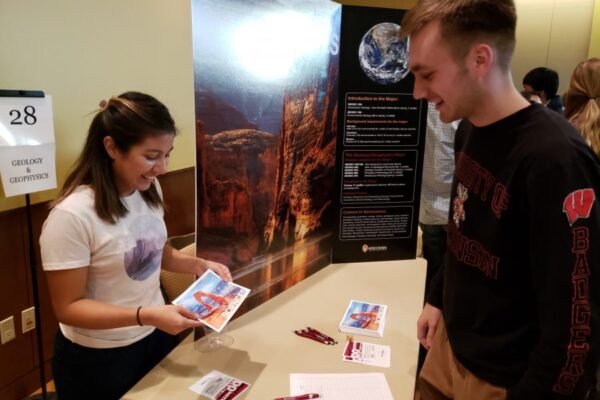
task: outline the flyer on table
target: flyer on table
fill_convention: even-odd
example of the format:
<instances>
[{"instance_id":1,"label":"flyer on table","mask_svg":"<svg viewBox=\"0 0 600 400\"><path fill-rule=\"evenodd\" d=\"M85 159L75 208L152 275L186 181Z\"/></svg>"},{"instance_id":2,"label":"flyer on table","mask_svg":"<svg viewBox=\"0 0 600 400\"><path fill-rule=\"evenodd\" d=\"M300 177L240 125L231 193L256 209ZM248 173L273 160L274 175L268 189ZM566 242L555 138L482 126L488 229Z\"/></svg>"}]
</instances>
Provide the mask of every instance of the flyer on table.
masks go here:
<instances>
[{"instance_id":1,"label":"flyer on table","mask_svg":"<svg viewBox=\"0 0 600 400\"><path fill-rule=\"evenodd\" d=\"M390 366L391 354L391 350L390 346L384 345L380 345L364 342L357 342L352 340L348 340L345 347L342 357L344 361L352 362L380 367L389 368Z\"/></svg>"},{"instance_id":2,"label":"flyer on table","mask_svg":"<svg viewBox=\"0 0 600 400\"><path fill-rule=\"evenodd\" d=\"M219 371L213 370L191 386L190 385L189 389L212 400L235 400L245 392L249 388L250 384L225 374Z\"/></svg>"}]
</instances>

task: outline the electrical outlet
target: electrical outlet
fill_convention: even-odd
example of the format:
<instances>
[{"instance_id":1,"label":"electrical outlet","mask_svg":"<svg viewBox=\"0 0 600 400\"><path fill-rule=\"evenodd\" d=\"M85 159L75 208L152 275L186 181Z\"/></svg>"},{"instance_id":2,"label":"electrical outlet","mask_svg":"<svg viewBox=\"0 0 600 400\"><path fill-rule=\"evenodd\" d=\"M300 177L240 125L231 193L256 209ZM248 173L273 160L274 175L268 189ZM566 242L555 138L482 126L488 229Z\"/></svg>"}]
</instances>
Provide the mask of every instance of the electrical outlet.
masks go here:
<instances>
[{"instance_id":1,"label":"electrical outlet","mask_svg":"<svg viewBox=\"0 0 600 400\"><path fill-rule=\"evenodd\" d=\"M15 339L15 333L14 320L13 316L11 316L0 322L0 339L2 344L4 344L14 339Z\"/></svg>"},{"instance_id":2,"label":"electrical outlet","mask_svg":"<svg viewBox=\"0 0 600 400\"><path fill-rule=\"evenodd\" d=\"M22 319L21 317L22 325L22 333L25 333L32 330L36 328L35 317L35 307L31 307L27 309L22 311Z\"/></svg>"}]
</instances>

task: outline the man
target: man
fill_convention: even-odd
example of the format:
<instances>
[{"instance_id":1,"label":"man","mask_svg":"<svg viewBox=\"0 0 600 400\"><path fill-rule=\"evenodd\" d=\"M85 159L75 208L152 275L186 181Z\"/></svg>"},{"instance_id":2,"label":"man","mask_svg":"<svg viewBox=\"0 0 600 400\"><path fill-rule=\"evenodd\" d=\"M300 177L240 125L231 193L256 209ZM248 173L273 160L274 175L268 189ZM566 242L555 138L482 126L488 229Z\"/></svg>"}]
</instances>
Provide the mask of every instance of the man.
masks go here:
<instances>
[{"instance_id":1,"label":"man","mask_svg":"<svg viewBox=\"0 0 600 400\"><path fill-rule=\"evenodd\" d=\"M434 278L426 304L418 321L418 338L429 351L418 380L418 395L425 399L581 399L589 391L598 362L600 274L600 162L567 121L557 114L524 99L511 82L510 63L515 44L516 13L513 0L421 0L405 16L401 28L411 39L409 66L415 77L414 96L434 103L444 123L463 118L455 138L456 166L450 205L448 255L440 273Z\"/></svg>"},{"instance_id":2,"label":"man","mask_svg":"<svg viewBox=\"0 0 600 400\"><path fill-rule=\"evenodd\" d=\"M554 111L558 112L562 115L564 111L564 107L561 98L557 93L559 85L559 77L557 72L551 69L544 67L537 67L530 71L524 76L522 84L525 91L529 91L536 94L540 97L542 104Z\"/></svg>"}]
</instances>

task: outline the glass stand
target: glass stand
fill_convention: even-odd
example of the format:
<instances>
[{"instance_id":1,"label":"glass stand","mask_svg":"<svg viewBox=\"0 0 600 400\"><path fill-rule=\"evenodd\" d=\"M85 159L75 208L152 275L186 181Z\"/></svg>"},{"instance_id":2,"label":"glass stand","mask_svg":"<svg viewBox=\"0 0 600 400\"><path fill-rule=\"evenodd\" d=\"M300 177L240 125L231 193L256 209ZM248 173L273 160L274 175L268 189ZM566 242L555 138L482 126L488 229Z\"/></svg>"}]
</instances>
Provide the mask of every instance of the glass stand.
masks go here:
<instances>
[{"instance_id":1,"label":"glass stand","mask_svg":"<svg viewBox=\"0 0 600 400\"><path fill-rule=\"evenodd\" d=\"M206 326L199 328L195 328L199 330L202 329L204 330L204 336L199 339L195 341L194 346L196 350L203 353L207 353L216 351L224 347L230 347L234 342L234 338L226 334L227 326L222 329L221 332L217 332ZM196 335L196 332L193 333Z\"/></svg>"}]
</instances>

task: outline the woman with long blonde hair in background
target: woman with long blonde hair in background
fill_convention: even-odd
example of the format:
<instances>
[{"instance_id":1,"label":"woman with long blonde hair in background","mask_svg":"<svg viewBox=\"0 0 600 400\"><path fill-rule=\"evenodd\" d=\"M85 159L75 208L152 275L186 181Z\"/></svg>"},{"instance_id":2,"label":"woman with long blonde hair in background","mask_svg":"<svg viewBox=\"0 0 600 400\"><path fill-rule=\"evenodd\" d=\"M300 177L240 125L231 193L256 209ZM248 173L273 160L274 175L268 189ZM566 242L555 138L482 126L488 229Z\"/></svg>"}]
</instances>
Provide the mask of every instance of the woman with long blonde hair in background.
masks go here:
<instances>
[{"instance_id":1,"label":"woman with long blonde hair in background","mask_svg":"<svg viewBox=\"0 0 600 400\"><path fill-rule=\"evenodd\" d=\"M565 97L565 116L581 133L584 138L598 156L600 156L600 58L592 58L581 62L577 65L572 74L568 90Z\"/></svg>"},{"instance_id":2,"label":"woman with long blonde hair in background","mask_svg":"<svg viewBox=\"0 0 600 400\"><path fill-rule=\"evenodd\" d=\"M586 141L592 148L595 153L600 157L600 58L591 58L579 63L575 68L572 74L568 90L565 96L565 117L579 130ZM597 366L596 379L595 387L589 395L589 399L600 399L600 366Z\"/></svg>"}]
</instances>

